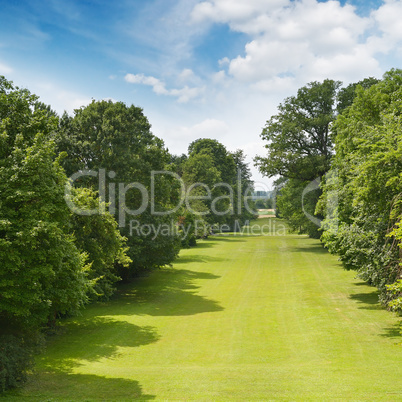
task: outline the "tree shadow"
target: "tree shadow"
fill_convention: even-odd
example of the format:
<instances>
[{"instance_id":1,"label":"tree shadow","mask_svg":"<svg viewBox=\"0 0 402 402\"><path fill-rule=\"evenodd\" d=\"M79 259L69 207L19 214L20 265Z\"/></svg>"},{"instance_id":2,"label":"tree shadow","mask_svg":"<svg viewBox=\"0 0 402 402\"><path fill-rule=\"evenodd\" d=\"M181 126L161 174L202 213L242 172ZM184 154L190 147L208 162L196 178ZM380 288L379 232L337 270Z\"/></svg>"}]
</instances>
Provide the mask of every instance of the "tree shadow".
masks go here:
<instances>
[{"instance_id":1,"label":"tree shadow","mask_svg":"<svg viewBox=\"0 0 402 402\"><path fill-rule=\"evenodd\" d=\"M359 305L358 309L375 310L385 310L385 307L380 303L379 298L379 292L376 290L372 290L370 287L368 292L355 293L349 296L350 299L356 301ZM397 338L401 341L397 342L397 344L401 344L402 328L402 321L399 321L394 325L387 328L383 328L384 333L381 334L381 336L391 338ZM362 281L355 283L355 286L359 287L363 286L367 287L369 286L366 282Z\"/></svg>"},{"instance_id":2,"label":"tree shadow","mask_svg":"<svg viewBox=\"0 0 402 402\"><path fill-rule=\"evenodd\" d=\"M213 280L221 277L207 272L199 272L182 269L172 269L163 269L152 273L149 277L141 278L134 283L120 290L119 295L116 299L108 303L109 308L104 309L105 315L108 310L113 311L113 314L130 315L173 316L183 316L211 312L218 312L224 309L218 302L197 294L200 286L195 282L199 280Z\"/></svg>"},{"instance_id":3,"label":"tree shadow","mask_svg":"<svg viewBox=\"0 0 402 402\"><path fill-rule=\"evenodd\" d=\"M214 247L214 243L210 241L197 241L196 245L192 248L195 249L199 249L212 248Z\"/></svg>"},{"instance_id":4,"label":"tree shadow","mask_svg":"<svg viewBox=\"0 0 402 402\"><path fill-rule=\"evenodd\" d=\"M384 337L395 339L399 339L399 342L396 343L401 344L402 344L401 335L402 337L402 321L400 320L394 325L387 328L384 328L384 333L380 335L382 335Z\"/></svg>"},{"instance_id":5,"label":"tree shadow","mask_svg":"<svg viewBox=\"0 0 402 402\"><path fill-rule=\"evenodd\" d=\"M63 400L148 400L155 399L154 395L144 395L138 381L128 379L76 373L75 369L86 364L86 362L97 362L103 359L115 359L122 353L119 348L133 348L157 342L160 338L154 328L149 326L142 327L126 322L107 317L99 317L96 311L86 310L85 318L81 317L66 320L59 333L48 340L47 351L36 358L38 367L30 377L24 389L15 391L15 395L23 397L25 393L43 396L43 400L51 400L59 398ZM43 392L52 398L44 398Z\"/></svg>"},{"instance_id":6,"label":"tree shadow","mask_svg":"<svg viewBox=\"0 0 402 402\"><path fill-rule=\"evenodd\" d=\"M300 253L301 252L307 253L322 254L328 254L328 250L325 247L320 244L315 244L317 245L309 245L296 247L292 247L289 251Z\"/></svg>"},{"instance_id":7,"label":"tree shadow","mask_svg":"<svg viewBox=\"0 0 402 402\"><path fill-rule=\"evenodd\" d=\"M379 299L379 294L377 290L374 290L369 292L363 293L364 292L360 293L351 294L349 297L350 299L355 301L359 303L359 309L374 310L382 310L385 308L380 304Z\"/></svg>"},{"instance_id":8,"label":"tree shadow","mask_svg":"<svg viewBox=\"0 0 402 402\"><path fill-rule=\"evenodd\" d=\"M217 257L213 257L203 254L202 255L198 255L180 256L175 260L173 264L175 265L180 264L184 264L196 262L199 263L204 263L217 262L224 261L228 260L223 258Z\"/></svg>"},{"instance_id":9,"label":"tree shadow","mask_svg":"<svg viewBox=\"0 0 402 402\"><path fill-rule=\"evenodd\" d=\"M212 241L217 242L244 242L247 241L241 238L243 237L248 237L245 235L241 235L240 233L230 232L232 233L225 234L221 234L215 235L212 239Z\"/></svg>"},{"instance_id":10,"label":"tree shadow","mask_svg":"<svg viewBox=\"0 0 402 402\"><path fill-rule=\"evenodd\" d=\"M240 234L232 233L229 233L225 234L218 234L212 235L207 239L199 241L197 241L197 243L194 247L194 249L199 249L212 248L216 246L216 243L223 242L242 242L246 241L241 239L242 236Z\"/></svg>"},{"instance_id":11,"label":"tree shadow","mask_svg":"<svg viewBox=\"0 0 402 402\"><path fill-rule=\"evenodd\" d=\"M44 365L50 368L64 371L68 371L80 364L76 362L80 360L93 361L97 361L103 358L113 358L119 356L119 348L124 347L128 347L132 348L150 344L158 341L160 337L153 327L147 326L141 327L125 321L120 321L96 315L84 318L77 318L72 321L67 321L63 329L64 333L50 340L49 345L53 352L49 355L45 354L41 360ZM83 350L83 338L88 346Z\"/></svg>"},{"instance_id":12,"label":"tree shadow","mask_svg":"<svg viewBox=\"0 0 402 402\"><path fill-rule=\"evenodd\" d=\"M57 371L50 371L33 374L30 378L26 386L29 392L40 396L41 400L96 401L100 401L111 400L115 401L122 400L154 400L157 396L144 394L138 381L121 378L116 378L87 374L75 374ZM24 390L18 390L12 393L18 398L24 399L25 394ZM48 396L45 397L44 393Z\"/></svg>"}]
</instances>

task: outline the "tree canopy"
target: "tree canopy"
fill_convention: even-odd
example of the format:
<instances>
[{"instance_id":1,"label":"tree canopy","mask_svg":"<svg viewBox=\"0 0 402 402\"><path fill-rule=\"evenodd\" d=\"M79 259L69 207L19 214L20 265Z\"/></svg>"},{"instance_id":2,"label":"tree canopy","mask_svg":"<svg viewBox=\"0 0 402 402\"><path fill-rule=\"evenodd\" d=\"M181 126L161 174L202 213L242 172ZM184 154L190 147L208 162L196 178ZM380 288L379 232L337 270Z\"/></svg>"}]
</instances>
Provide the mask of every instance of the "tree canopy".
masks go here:
<instances>
[{"instance_id":1,"label":"tree canopy","mask_svg":"<svg viewBox=\"0 0 402 402\"><path fill-rule=\"evenodd\" d=\"M336 116L336 96L341 84L340 82L327 79L322 82L312 82L306 86L299 89L296 96L287 97L278 107L278 113L268 120L260 136L267 142L266 147L269 154L265 157L256 157L256 163L262 173L268 177L280 176L289 179L295 179L305 181L310 181L325 174L329 169L331 157L333 153L333 139L331 135L331 124Z\"/></svg>"}]
</instances>

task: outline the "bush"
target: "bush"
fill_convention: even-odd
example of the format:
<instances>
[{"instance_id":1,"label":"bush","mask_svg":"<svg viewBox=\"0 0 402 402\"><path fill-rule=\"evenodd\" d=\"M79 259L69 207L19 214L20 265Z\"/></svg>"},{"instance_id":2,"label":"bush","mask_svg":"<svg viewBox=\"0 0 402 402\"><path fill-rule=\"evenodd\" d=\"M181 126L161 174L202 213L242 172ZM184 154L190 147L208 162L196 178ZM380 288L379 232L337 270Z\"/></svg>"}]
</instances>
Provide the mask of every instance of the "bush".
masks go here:
<instances>
[{"instance_id":1,"label":"bush","mask_svg":"<svg viewBox=\"0 0 402 402\"><path fill-rule=\"evenodd\" d=\"M17 387L23 384L27 378L27 373L33 366L33 356L38 350L41 343L41 338L39 334L26 333L17 335L13 334L0 334L0 392L3 392L8 389Z\"/></svg>"}]
</instances>

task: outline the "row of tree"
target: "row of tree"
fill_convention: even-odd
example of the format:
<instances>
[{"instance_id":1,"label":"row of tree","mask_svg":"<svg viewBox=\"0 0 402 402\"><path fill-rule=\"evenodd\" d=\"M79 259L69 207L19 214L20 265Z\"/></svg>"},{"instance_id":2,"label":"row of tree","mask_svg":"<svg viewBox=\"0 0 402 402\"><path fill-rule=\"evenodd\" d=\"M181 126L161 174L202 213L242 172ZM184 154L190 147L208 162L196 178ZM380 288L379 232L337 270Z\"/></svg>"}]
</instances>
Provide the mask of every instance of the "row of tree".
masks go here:
<instances>
[{"instance_id":1,"label":"row of tree","mask_svg":"<svg viewBox=\"0 0 402 402\"><path fill-rule=\"evenodd\" d=\"M64 115L60 117L28 90L17 87L0 76L0 391L15 386L23 380L44 329L54 325L59 317L72 314L89 302L100 298L107 299L113 295L118 281L131 279L141 270L169 265L176 257L181 247L195 244L196 238L207 235L216 224L233 228L236 222L244 223L253 214L243 200L242 192L252 191L251 176L241 151L230 153L218 141L202 139L191 143L188 155L177 157L170 155L162 140L152 134L150 124L140 108L120 102L96 101L75 111L74 116Z\"/></svg>"},{"instance_id":2,"label":"row of tree","mask_svg":"<svg viewBox=\"0 0 402 402\"><path fill-rule=\"evenodd\" d=\"M341 83L331 80L311 83L299 90L296 96L287 98L279 107L279 113L271 118L264 129L262 136L267 142L268 156L255 159L261 171L270 177L279 175L277 182L277 207L281 215L288 220L293 229L320 239L330 252L338 254L346 269L356 270L361 278L379 288L381 301L392 309L402 311L402 282L401 277L402 241L402 129L402 70L393 69L385 74L381 81L370 77L341 89Z\"/></svg>"}]
</instances>

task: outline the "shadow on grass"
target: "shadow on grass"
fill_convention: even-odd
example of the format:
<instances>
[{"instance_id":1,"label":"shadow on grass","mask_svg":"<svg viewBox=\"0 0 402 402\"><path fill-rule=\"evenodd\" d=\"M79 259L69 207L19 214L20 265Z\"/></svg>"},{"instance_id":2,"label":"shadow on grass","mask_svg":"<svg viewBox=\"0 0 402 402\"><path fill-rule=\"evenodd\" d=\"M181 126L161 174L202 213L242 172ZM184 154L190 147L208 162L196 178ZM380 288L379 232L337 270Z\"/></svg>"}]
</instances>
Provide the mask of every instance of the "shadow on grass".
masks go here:
<instances>
[{"instance_id":1,"label":"shadow on grass","mask_svg":"<svg viewBox=\"0 0 402 402\"><path fill-rule=\"evenodd\" d=\"M218 279L220 276L205 272L199 272L182 269L164 269L152 273L149 277L140 279L120 292L120 296L115 300L109 304L113 314L134 315L169 316L181 316L192 315L209 312L218 312L224 309L215 301L197 294L197 290L201 287L195 282L201 280L211 280ZM183 262L195 261L194 256L188 260ZM105 312L110 309L104 309ZM204 256L199 257L204 259Z\"/></svg>"},{"instance_id":2,"label":"shadow on grass","mask_svg":"<svg viewBox=\"0 0 402 402\"><path fill-rule=\"evenodd\" d=\"M374 290L373 291L362 293L351 294L349 297L350 299L355 301L359 303L359 309L374 310L381 310L385 308L379 303L379 296L378 291Z\"/></svg>"},{"instance_id":3,"label":"shadow on grass","mask_svg":"<svg viewBox=\"0 0 402 402\"><path fill-rule=\"evenodd\" d=\"M121 378L115 378L86 374L74 374L62 372L42 372L32 376L27 384L27 391L35 394L35 397L41 398L36 400L52 401L57 400L80 401L100 401L111 400L115 401L122 400L154 400L157 396L144 394L138 381ZM9 396L14 395L16 401L24 398L25 394L24 390L20 390L14 392Z\"/></svg>"},{"instance_id":4,"label":"shadow on grass","mask_svg":"<svg viewBox=\"0 0 402 402\"><path fill-rule=\"evenodd\" d=\"M216 262L225 261L228 259L217 257L213 257L203 254L199 255L178 256L176 259L173 264L176 265L180 264L195 263L193 262L200 263L205 263Z\"/></svg>"},{"instance_id":5,"label":"shadow on grass","mask_svg":"<svg viewBox=\"0 0 402 402\"><path fill-rule=\"evenodd\" d=\"M128 347L132 348L150 344L159 340L160 338L154 328L149 326L141 327L125 321L120 321L104 317L95 316L73 320L69 322L65 325L65 334L56 337L50 344L52 349L51 358L45 355L42 361L47 366L60 370L65 371L77 366L77 360L93 361L97 361L103 358L115 358L119 353L119 348L124 347Z\"/></svg>"},{"instance_id":6,"label":"shadow on grass","mask_svg":"<svg viewBox=\"0 0 402 402\"><path fill-rule=\"evenodd\" d=\"M382 335L382 336L390 338L398 339L400 341L397 343L402 343L402 338L401 340L402 332L402 321L399 321L399 322L392 326L387 328L384 328L384 332Z\"/></svg>"},{"instance_id":7,"label":"shadow on grass","mask_svg":"<svg viewBox=\"0 0 402 402\"><path fill-rule=\"evenodd\" d=\"M371 290L370 288L370 292L363 293L350 294L349 298L359 303L359 309L374 310L385 310L385 308L379 301L379 292L376 290ZM395 325L383 329L384 333L381 334L381 336L389 338L393 338L398 339L397 345L398 344L402 343L402 321L398 321ZM369 285L365 282L358 282L354 285L358 287L364 286L368 287Z\"/></svg>"},{"instance_id":8,"label":"shadow on grass","mask_svg":"<svg viewBox=\"0 0 402 402\"><path fill-rule=\"evenodd\" d=\"M241 237L241 233L236 233L232 232L230 233L218 234L212 237L212 241L215 242L244 242L247 240L243 240Z\"/></svg>"},{"instance_id":9,"label":"shadow on grass","mask_svg":"<svg viewBox=\"0 0 402 402\"><path fill-rule=\"evenodd\" d=\"M328 254L328 250L320 244L313 244L315 245L310 245L295 247L289 248L289 251L300 253L300 252L305 253L324 254Z\"/></svg>"},{"instance_id":10,"label":"shadow on grass","mask_svg":"<svg viewBox=\"0 0 402 402\"><path fill-rule=\"evenodd\" d=\"M153 343L158 341L160 337L153 327L147 326L141 327L125 321L120 321L107 317L91 316L88 311L85 319L81 317L65 322L61 333L48 340L47 352L37 358L37 368L31 376L24 389L14 391L15 400L20 400L28 395L37 397L41 400L134 400L150 400L155 399L155 395L144 395L138 381L129 379L100 376L89 374L76 373L74 370L91 362L99 362L103 359L115 359L122 353L121 348L134 348ZM102 365L108 365L105 361Z\"/></svg>"}]
</instances>

